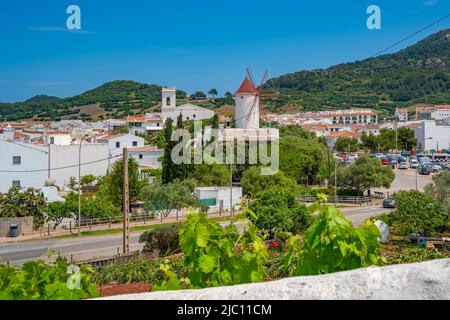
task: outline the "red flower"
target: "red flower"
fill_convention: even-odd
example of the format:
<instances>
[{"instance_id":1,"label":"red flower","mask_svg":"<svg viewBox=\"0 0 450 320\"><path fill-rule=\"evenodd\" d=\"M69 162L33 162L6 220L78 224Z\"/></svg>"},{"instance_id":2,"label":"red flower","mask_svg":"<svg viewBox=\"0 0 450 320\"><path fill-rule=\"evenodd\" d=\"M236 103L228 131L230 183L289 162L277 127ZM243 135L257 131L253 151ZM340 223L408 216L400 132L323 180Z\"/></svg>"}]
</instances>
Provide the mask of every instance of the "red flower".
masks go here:
<instances>
[{"instance_id":1,"label":"red flower","mask_svg":"<svg viewBox=\"0 0 450 320\"><path fill-rule=\"evenodd\" d=\"M279 247L279 242L277 241L273 241L272 243L272 247L277 248Z\"/></svg>"}]
</instances>

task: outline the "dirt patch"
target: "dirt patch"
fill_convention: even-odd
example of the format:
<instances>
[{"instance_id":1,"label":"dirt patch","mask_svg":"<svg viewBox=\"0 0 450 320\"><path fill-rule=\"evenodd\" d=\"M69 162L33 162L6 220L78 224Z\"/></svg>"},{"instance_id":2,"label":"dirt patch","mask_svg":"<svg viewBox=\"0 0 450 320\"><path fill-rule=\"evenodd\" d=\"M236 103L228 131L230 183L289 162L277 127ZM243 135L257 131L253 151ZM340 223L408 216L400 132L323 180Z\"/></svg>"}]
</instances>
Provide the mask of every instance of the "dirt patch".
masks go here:
<instances>
[{"instance_id":1,"label":"dirt patch","mask_svg":"<svg viewBox=\"0 0 450 320\"><path fill-rule=\"evenodd\" d=\"M127 294L144 293L152 291L152 284L142 283L138 283L134 284L118 284L100 285L96 287L99 292L101 297L107 297Z\"/></svg>"},{"instance_id":2,"label":"dirt patch","mask_svg":"<svg viewBox=\"0 0 450 320\"><path fill-rule=\"evenodd\" d=\"M71 111L80 111L76 114L74 114L66 116L60 117L64 120L70 119L70 118L75 116L78 117L82 114L85 114L89 116L94 119L94 118L98 118L100 115L104 115L105 113L104 109L103 109L99 103L95 104L80 106L75 106L70 108Z\"/></svg>"}]
</instances>

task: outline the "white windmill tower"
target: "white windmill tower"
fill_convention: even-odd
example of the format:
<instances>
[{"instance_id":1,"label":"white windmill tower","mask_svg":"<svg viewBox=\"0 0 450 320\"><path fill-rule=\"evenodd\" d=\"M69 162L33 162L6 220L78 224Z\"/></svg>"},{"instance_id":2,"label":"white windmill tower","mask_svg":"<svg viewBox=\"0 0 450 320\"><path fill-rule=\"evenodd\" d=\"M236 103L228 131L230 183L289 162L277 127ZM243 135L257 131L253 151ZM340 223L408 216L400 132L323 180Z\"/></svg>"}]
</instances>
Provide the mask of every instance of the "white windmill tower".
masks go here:
<instances>
[{"instance_id":1,"label":"white windmill tower","mask_svg":"<svg viewBox=\"0 0 450 320\"><path fill-rule=\"evenodd\" d=\"M260 107L267 123L268 122L264 107L260 100L260 97L268 97L272 98L277 96L277 93L261 93L268 77L268 71L266 70L259 86L255 86L250 69L247 69L247 75L246 77L237 91L235 97L236 128L247 129L259 129Z\"/></svg>"}]
</instances>

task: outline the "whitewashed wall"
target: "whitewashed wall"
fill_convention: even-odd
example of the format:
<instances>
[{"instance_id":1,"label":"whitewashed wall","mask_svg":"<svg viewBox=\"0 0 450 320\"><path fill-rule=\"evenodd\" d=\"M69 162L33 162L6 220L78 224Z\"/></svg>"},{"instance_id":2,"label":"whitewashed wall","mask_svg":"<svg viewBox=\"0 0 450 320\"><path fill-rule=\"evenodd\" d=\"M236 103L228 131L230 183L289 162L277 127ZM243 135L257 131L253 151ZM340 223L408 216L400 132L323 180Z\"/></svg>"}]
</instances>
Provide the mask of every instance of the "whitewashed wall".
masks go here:
<instances>
[{"instance_id":1,"label":"whitewashed wall","mask_svg":"<svg viewBox=\"0 0 450 320\"><path fill-rule=\"evenodd\" d=\"M39 170L45 170L37 172L25 172L21 173L17 172L0 172L0 192L4 193L8 191L12 185L12 181L16 180L20 182L21 186L25 188L31 187L40 188L44 186L48 176L48 171L45 171L48 168L48 148L29 144L17 143L0 140L0 171L16 171ZM13 165L13 156L21 156L21 165Z\"/></svg>"},{"instance_id":2,"label":"whitewashed wall","mask_svg":"<svg viewBox=\"0 0 450 320\"><path fill-rule=\"evenodd\" d=\"M70 178L75 176L78 180L79 146L80 145L58 146L53 144L50 148L50 165L53 170L51 172L50 180L55 182L58 186L62 186L66 185ZM81 163L96 162L91 164L81 166L81 176L92 174L96 176L102 176L106 175L108 168L108 162L107 158L109 157L108 144L82 144ZM69 168L54 170L58 168L67 167L70 166Z\"/></svg>"}]
</instances>

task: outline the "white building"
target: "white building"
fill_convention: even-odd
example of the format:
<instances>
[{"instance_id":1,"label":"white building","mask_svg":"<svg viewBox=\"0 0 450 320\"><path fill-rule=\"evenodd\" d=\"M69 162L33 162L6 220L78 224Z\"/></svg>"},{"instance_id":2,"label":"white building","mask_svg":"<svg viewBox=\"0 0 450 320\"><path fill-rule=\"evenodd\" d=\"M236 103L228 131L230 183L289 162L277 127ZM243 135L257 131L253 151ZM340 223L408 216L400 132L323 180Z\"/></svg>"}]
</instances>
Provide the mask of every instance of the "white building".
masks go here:
<instances>
[{"instance_id":1,"label":"white building","mask_svg":"<svg viewBox=\"0 0 450 320\"><path fill-rule=\"evenodd\" d=\"M40 188L44 187L49 175L48 166L48 157L49 151L48 147L38 146L30 144L13 142L2 139L0 139L0 193L4 193L14 186L25 188L32 187L41 189ZM38 170L40 171L30 172L34 170Z\"/></svg>"},{"instance_id":2,"label":"white building","mask_svg":"<svg viewBox=\"0 0 450 320\"><path fill-rule=\"evenodd\" d=\"M419 126L413 128L416 137L418 141L418 145L420 149L429 150L437 150L450 149L450 126L438 126L434 120L426 120L421 122Z\"/></svg>"},{"instance_id":3,"label":"white building","mask_svg":"<svg viewBox=\"0 0 450 320\"><path fill-rule=\"evenodd\" d=\"M46 132L43 136L43 140L44 144L61 145L68 145L72 144L72 138L70 132Z\"/></svg>"},{"instance_id":4,"label":"white building","mask_svg":"<svg viewBox=\"0 0 450 320\"><path fill-rule=\"evenodd\" d=\"M405 108L396 108L395 113L395 117L397 120L398 121L408 121L408 110Z\"/></svg>"},{"instance_id":5,"label":"white building","mask_svg":"<svg viewBox=\"0 0 450 320\"><path fill-rule=\"evenodd\" d=\"M69 181L72 176L78 179L79 162L81 165L81 176L89 174L96 176L106 176L108 169L108 145L104 144L84 143L81 146L81 158L79 157L80 145L50 145L50 158L49 162L50 166L50 174L47 180L55 184L60 187L64 187Z\"/></svg>"},{"instance_id":6,"label":"white building","mask_svg":"<svg viewBox=\"0 0 450 320\"><path fill-rule=\"evenodd\" d=\"M177 123L177 118L182 114L183 121L194 120L201 120L210 119L215 115L214 111L188 103L177 107L176 104L176 88L162 88L162 116L164 123L169 118L173 119L173 124L176 125Z\"/></svg>"},{"instance_id":7,"label":"white building","mask_svg":"<svg viewBox=\"0 0 450 320\"><path fill-rule=\"evenodd\" d=\"M317 115L321 122L325 124L338 124L342 125L361 124L378 124L378 118L377 114L373 111L369 109L349 109L351 110L346 110L326 111L318 112Z\"/></svg>"},{"instance_id":8,"label":"white building","mask_svg":"<svg viewBox=\"0 0 450 320\"><path fill-rule=\"evenodd\" d=\"M50 183L62 188L68 183L71 177L78 177L79 164L81 161L81 176L92 174L96 176L102 176L106 175L108 168L108 146L104 144L83 144L81 148L81 160L79 156L80 145L58 145L54 144L45 146L26 143L20 143L0 139L0 148L2 152L0 154L0 192L5 193L13 186L25 188L31 187L41 189L48 183Z\"/></svg>"},{"instance_id":9,"label":"white building","mask_svg":"<svg viewBox=\"0 0 450 320\"><path fill-rule=\"evenodd\" d=\"M194 194L199 199L201 204L208 205L212 209L217 211L231 208L230 201L232 199L232 205L235 206L241 203L242 199L242 187L232 187L232 197L230 191L230 187L200 187L195 189Z\"/></svg>"},{"instance_id":10,"label":"white building","mask_svg":"<svg viewBox=\"0 0 450 320\"><path fill-rule=\"evenodd\" d=\"M430 107L421 109L417 111L417 119L422 120L443 120L450 117L450 105L442 105L440 106Z\"/></svg>"},{"instance_id":11,"label":"white building","mask_svg":"<svg viewBox=\"0 0 450 320\"><path fill-rule=\"evenodd\" d=\"M164 152L164 149L159 149L155 147L147 146L142 146L140 147L130 148L129 153L130 157L134 158L138 164L140 168L145 169L145 168L154 169L162 169L162 164L160 160L163 156Z\"/></svg>"},{"instance_id":12,"label":"white building","mask_svg":"<svg viewBox=\"0 0 450 320\"><path fill-rule=\"evenodd\" d=\"M106 144L108 147L108 152L109 162L109 167L121 158L120 157L123 153L123 149L126 148L144 147L145 143L145 139L131 134L110 134L105 136L97 138L97 142L101 144Z\"/></svg>"}]
</instances>

